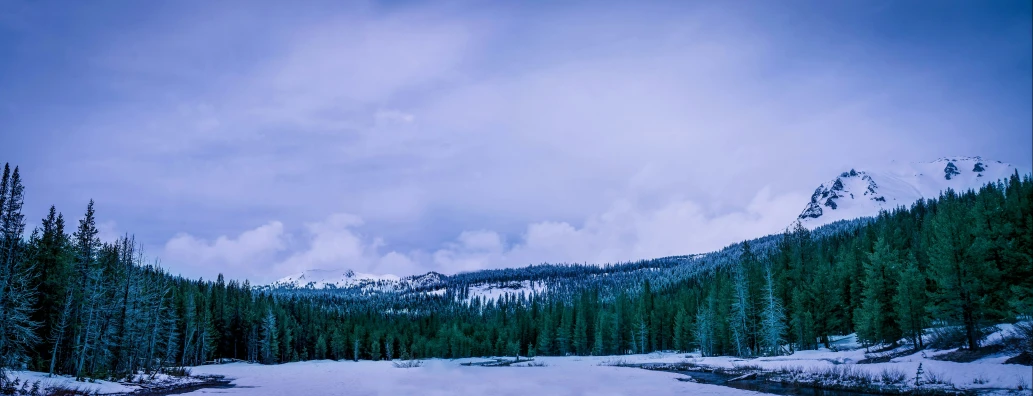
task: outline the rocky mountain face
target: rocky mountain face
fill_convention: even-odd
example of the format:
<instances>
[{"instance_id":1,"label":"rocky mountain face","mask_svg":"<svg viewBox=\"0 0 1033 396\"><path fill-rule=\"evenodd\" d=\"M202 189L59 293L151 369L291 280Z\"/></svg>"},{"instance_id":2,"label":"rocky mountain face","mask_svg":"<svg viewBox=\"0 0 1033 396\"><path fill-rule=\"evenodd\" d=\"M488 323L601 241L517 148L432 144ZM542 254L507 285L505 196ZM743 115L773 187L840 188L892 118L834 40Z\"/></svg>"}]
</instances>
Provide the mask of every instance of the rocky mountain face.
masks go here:
<instances>
[{"instance_id":1,"label":"rocky mountain face","mask_svg":"<svg viewBox=\"0 0 1033 396\"><path fill-rule=\"evenodd\" d=\"M894 163L882 169L860 170L852 169L817 187L796 221L809 229L836 221L876 215L882 210L890 210L900 206L908 206L920 199L933 198L949 188L958 191L977 189L987 183L1008 177L1016 171L1015 167L1004 162L987 160L980 157L945 157L931 162L911 163Z\"/></svg>"}]
</instances>

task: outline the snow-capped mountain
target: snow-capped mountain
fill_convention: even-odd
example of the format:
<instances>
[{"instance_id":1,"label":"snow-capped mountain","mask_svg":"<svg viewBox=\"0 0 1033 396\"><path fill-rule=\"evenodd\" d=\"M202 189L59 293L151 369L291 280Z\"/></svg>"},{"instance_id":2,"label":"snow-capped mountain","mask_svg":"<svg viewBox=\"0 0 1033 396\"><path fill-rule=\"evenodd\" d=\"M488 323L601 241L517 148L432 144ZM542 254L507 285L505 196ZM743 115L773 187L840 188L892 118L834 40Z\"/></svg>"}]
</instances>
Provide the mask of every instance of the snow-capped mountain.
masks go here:
<instances>
[{"instance_id":1,"label":"snow-capped mountain","mask_svg":"<svg viewBox=\"0 0 1033 396\"><path fill-rule=\"evenodd\" d=\"M440 284L445 281L445 276L433 271L425 274L409 276L402 278L392 274L378 275L355 272L351 270L332 270L314 269L282 278L270 284L269 288L304 289L327 289L331 288L342 289L346 288L359 289L365 291L376 291L391 292L430 288Z\"/></svg>"},{"instance_id":2,"label":"snow-capped mountain","mask_svg":"<svg viewBox=\"0 0 1033 396\"><path fill-rule=\"evenodd\" d=\"M909 206L919 199L934 198L949 188L959 191L978 188L989 182L1008 177L1016 171L1016 167L1003 162L986 160L980 157L946 157L930 162L908 163L894 163L884 169L858 170L852 169L821 185L814 191L810 201L796 220L806 228L813 228L836 221L876 215L882 210L891 210L899 206Z\"/></svg>"},{"instance_id":3,"label":"snow-capped mountain","mask_svg":"<svg viewBox=\"0 0 1033 396\"><path fill-rule=\"evenodd\" d=\"M269 286L276 287L309 288L322 288L333 287L337 288L356 287L380 287L386 285L399 283L400 277L393 275L377 275L361 273L357 273L351 270L331 270L313 269L285 277L274 282Z\"/></svg>"}]
</instances>

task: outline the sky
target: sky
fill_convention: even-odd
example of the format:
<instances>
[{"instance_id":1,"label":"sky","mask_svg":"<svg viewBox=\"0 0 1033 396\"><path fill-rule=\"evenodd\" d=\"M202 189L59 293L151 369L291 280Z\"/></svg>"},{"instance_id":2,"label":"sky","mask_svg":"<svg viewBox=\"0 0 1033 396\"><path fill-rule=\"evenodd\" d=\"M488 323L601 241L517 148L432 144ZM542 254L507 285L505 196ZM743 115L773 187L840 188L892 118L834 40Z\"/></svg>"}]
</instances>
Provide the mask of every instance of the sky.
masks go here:
<instances>
[{"instance_id":1,"label":"sky","mask_svg":"<svg viewBox=\"0 0 1033 396\"><path fill-rule=\"evenodd\" d=\"M542 263L603 263L712 251L731 243L781 231L801 212L814 188L844 170L897 161L929 161L948 155L978 155L1033 170L1032 8L1030 1L780 1L577 2L123 1L89 2L0 0L0 161L20 166L27 190L25 212L31 229L53 204L74 225L94 198L103 240L132 233L148 256L175 274L212 279L217 273L262 284L307 269L346 269L375 274L449 273Z\"/></svg>"}]
</instances>

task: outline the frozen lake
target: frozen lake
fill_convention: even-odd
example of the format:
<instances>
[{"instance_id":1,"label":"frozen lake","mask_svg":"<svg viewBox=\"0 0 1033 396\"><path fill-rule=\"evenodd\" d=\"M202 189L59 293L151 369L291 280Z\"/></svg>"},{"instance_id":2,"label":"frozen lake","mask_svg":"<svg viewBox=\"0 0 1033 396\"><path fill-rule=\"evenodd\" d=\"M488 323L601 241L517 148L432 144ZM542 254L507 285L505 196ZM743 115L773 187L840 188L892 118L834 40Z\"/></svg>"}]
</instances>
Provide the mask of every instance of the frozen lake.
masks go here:
<instances>
[{"instance_id":1,"label":"frozen lake","mask_svg":"<svg viewBox=\"0 0 1033 396\"><path fill-rule=\"evenodd\" d=\"M784 367L797 367L808 371L834 367L848 367L877 375L892 369L912 376L921 362L927 375L932 373L949 380L957 388L1028 395L1032 374L1029 366L1003 364L1005 356L993 356L970 363L960 363L932 360L922 352L897 358L890 362L871 364L855 364L865 357L863 348L841 351L799 351L793 355L750 359L723 357L702 358L695 354L673 353L655 353L643 355L588 357L538 357L535 362L545 367L490 367L462 366L463 363L482 362L488 359L427 360L418 368L396 368L388 361L312 361L269 366L243 363L192 367L193 374L219 374L233 379L234 388L222 389L201 389L187 394L294 395L490 395L513 396L580 395L757 395L761 393L722 386L678 381L687 377L677 373L646 370L632 367L612 367L611 363L677 363L689 361L713 367L731 367L749 365L771 371Z\"/></svg>"},{"instance_id":2,"label":"frozen lake","mask_svg":"<svg viewBox=\"0 0 1033 396\"><path fill-rule=\"evenodd\" d=\"M650 371L634 368L597 366L601 358L544 358L547 367L469 367L459 365L475 359L451 360L428 360L422 368L396 368L389 362L314 361L270 366L241 363L196 367L192 369L195 374L219 374L234 378L236 387L225 389L202 389L187 394L294 395L428 395L497 395L501 396L594 395L760 395L758 393L717 386L678 381L679 374Z\"/></svg>"}]
</instances>

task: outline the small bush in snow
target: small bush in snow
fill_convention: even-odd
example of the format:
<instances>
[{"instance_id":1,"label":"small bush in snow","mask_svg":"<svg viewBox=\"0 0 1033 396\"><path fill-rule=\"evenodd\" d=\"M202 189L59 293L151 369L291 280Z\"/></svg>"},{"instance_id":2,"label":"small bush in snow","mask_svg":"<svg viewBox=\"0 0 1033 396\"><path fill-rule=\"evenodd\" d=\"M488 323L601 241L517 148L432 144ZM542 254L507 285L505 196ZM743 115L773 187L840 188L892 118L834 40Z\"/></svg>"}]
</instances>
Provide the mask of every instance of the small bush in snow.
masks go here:
<instances>
[{"instance_id":1,"label":"small bush in snow","mask_svg":"<svg viewBox=\"0 0 1033 396\"><path fill-rule=\"evenodd\" d=\"M948 385L952 385L952 383L944 373L929 370L925 372L924 383L929 384Z\"/></svg>"},{"instance_id":2,"label":"small bush in snow","mask_svg":"<svg viewBox=\"0 0 1033 396\"><path fill-rule=\"evenodd\" d=\"M973 379L973 384L980 384L978 385L990 383L988 382L991 380L984 375L980 375Z\"/></svg>"},{"instance_id":3,"label":"small bush in snow","mask_svg":"<svg viewBox=\"0 0 1033 396\"><path fill-rule=\"evenodd\" d=\"M764 369L757 364L747 363L743 363L741 364L737 363L733 363L734 369L742 371L760 371Z\"/></svg>"},{"instance_id":4,"label":"small bush in snow","mask_svg":"<svg viewBox=\"0 0 1033 396\"><path fill-rule=\"evenodd\" d=\"M403 360L395 361L392 363L395 368L415 368L422 367L424 361L412 359L414 360Z\"/></svg>"},{"instance_id":5,"label":"small bush in snow","mask_svg":"<svg viewBox=\"0 0 1033 396\"><path fill-rule=\"evenodd\" d=\"M907 379L907 373L899 369L891 368L887 368L882 370L880 374L881 381L885 384L903 384Z\"/></svg>"},{"instance_id":6,"label":"small bush in snow","mask_svg":"<svg viewBox=\"0 0 1033 396\"><path fill-rule=\"evenodd\" d=\"M165 374L172 376L181 377L189 377L191 374L191 370L186 367L168 367L163 370Z\"/></svg>"},{"instance_id":7,"label":"small bush in snow","mask_svg":"<svg viewBox=\"0 0 1033 396\"><path fill-rule=\"evenodd\" d=\"M621 358L612 358L604 360L597 365L601 366L624 366L628 364L628 363L625 359Z\"/></svg>"},{"instance_id":8,"label":"small bush in snow","mask_svg":"<svg viewBox=\"0 0 1033 396\"><path fill-rule=\"evenodd\" d=\"M42 394L48 396L82 396L94 394L90 389L74 387L62 385L57 385L49 388L45 390Z\"/></svg>"},{"instance_id":9,"label":"small bush in snow","mask_svg":"<svg viewBox=\"0 0 1033 396\"><path fill-rule=\"evenodd\" d=\"M929 337L926 344L929 348L941 350L963 347L967 344L965 328L962 326L940 326L929 329ZM995 326L978 327L976 331L977 342L981 343L991 334L1000 330Z\"/></svg>"},{"instance_id":10,"label":"small bush in snow","mask_svg":"<svg viewBox=\"0 0 1033 396\"><path fill-rule=\"evenodd\" d=\"M870 385L876 381L876 376L864 369L857 368L853 365L838 365L829 367L816 369L810 372L811 376L816 379L823 382L850 382L863 385Z\"/></svg>"},{"instance_id":11,"label":"small bush in snow","mask_svg":"<svg viewBox=\"0 0 1033 396\"><path fill-rule=\"evenodd\" d=\"M547 364L543 361L531 361L527 363L526 367L547 367Z\"/></svg>"},{"instance_id":12,"label":"small bush in snow","mask_svg":"<svg viewBox=\"0 0 1033 396\"><path fill-rule=\"evenodd\" d=\"M1001 342L1007 352L1017 354L1033 354L1033 322L1029 321L1025 321L1016 323L1011 331L1007 332L1002 339Z\"/></svg>"}]
</instances>

